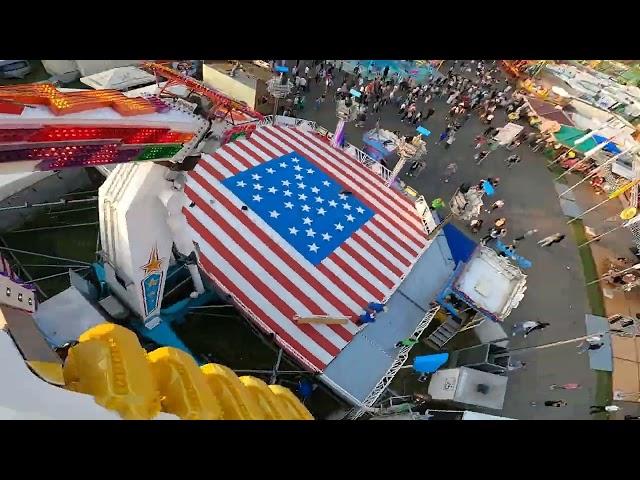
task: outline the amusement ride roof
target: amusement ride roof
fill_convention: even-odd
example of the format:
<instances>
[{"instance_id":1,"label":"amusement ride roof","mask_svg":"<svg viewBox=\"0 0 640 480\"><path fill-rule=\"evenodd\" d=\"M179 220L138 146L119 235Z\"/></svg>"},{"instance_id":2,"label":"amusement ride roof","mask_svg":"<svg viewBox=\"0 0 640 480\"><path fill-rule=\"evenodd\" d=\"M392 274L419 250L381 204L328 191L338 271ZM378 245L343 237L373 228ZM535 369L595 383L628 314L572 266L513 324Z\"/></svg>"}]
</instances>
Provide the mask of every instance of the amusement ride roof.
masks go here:
<instances>
[{"instance_id":1,"label":"amusement ride roof","mask_svg":"<svg viewBox=\"0 0 640 480\"><path fill-rule=\"evenodd\" d=\"M265 331L276 335L276 342L308 369L322 372L360 330L355 321L370 301L384 302L399 285L427 244L426 234L413 203L385 185L379 177L340 150L333 148L323 136L300 128L268 126L257 128L251 136L225 145L210 156L205 154L189 176L186 192L193 206L184 209L194 240L199 248L202 267L220 288L231 295L244 313ZM301 324L293 319L297 316L323 315L352 317L347 324Z\"/></svg>"}]
</instances>

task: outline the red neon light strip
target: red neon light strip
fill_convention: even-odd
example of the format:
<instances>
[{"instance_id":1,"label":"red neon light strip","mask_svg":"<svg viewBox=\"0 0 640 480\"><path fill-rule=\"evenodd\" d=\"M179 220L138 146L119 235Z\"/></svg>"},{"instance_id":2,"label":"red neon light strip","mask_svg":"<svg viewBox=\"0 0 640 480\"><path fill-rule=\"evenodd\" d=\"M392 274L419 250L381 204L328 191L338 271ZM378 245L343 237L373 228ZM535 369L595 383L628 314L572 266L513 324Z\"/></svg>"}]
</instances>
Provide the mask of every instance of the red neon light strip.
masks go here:
<instances>
[{"instance_id":1,"label":"red neon light strip","mask_svg":"<svg viewBox=\"0 0 640 480\"><path fill-rule=\"evenodd\" d=\"M7 86L0 87L0 101L4 100L27 104L46 105L56 115L62 115L101 108L110 107L123 116L141 115L155 113L156 109L153 103L142 97L130 98L115 90L97 90L78 92L60 92L52 84L44 83L40 84L34 84Z\"/></svg>"},{"instance_id":2,"label":"red neon light strip","mask_svg":"<svg viewBox=\"0 0 640 480\"><path fill-rule=\"evenodd\" d=\"M186 132L176 132L168 129L150 128L114 128L92 127L61 127L47 126L41 129L12 129L0 130L0 143L11 142L61 142L106 139L120 140L122 144L129 145L146 144L185 143L193 138L193 134Z\"/></svg>"}]
</instances>

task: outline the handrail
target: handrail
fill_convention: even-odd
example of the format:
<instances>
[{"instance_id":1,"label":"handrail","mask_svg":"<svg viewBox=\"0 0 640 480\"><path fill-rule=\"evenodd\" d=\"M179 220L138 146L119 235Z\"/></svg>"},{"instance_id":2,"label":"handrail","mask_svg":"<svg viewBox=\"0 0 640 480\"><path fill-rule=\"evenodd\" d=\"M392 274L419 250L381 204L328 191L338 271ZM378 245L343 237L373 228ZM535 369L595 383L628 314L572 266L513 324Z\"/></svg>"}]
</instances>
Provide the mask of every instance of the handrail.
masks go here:
<instances>
[{"instance_id":1,"label":"handrail","mask_svg":"<svg viewBox=\"0 0 640 480\"><path fill-rule=\"evenodd\" d=\"M346 143L342 149L346 154L368 168L375 173L389 186L392 178L392 171L382 165L356 146ZM314 121L296 118L292 121L293 117L289 117L278 115L276 118L276 124L280 126L306 126L329 139L333 138L333 133L327 129L319 125ZM260 127L269 125L273 125L274 115L267 115L256 124Z\"/></svg>"},{"instance_id":2,"label":"handrail","mask_svg":"<svg viewBox=\"0 0 640 480\"><path fill-rule=\"evenodd\" d=\"M366 413L372 411L373 405L392 381L399 370L404 364L408 358L408 354L412 347L410 346L402 346L396 358L386 373L369 394L362 403L362 406L354 408L348 412L345 418L352 420L357 419ZM413 338L418 338L429 325L439 309L440 305L436 305L426 312L423 318L416 327L413 334Z\"/></svg>"}]
</instances>

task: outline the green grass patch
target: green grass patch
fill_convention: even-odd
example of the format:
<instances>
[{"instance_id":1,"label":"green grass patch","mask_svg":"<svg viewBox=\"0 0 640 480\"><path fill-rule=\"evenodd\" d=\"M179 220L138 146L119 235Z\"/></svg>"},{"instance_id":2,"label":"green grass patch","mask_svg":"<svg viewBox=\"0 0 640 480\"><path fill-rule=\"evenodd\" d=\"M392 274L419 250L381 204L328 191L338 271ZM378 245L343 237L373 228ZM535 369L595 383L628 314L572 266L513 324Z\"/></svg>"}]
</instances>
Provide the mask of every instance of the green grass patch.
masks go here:
<instances>
[{"instance_id":1,"label":"green grass patch","mask_svg":"<svg viewBox=\"0 0 640 480\"><path fill-rule=\"evenodd\" d=\"M598 370L596 373L596 380L595 405L610 405L613 401L612 378L612 372L602 371ZM605 413L601 413L594 415L594 419L601 420L607 420L609 416Z\"/></svg>"},{"instance_id":2,"label":"green grass patch","mask_svg":"<svg viewBox=\"0 0 640 480\"><path fill-rule=\"evenodd\" d=\"M596 384L594 405L610 405L613 399L612 384L612 373L598 370L596 373ZM586 246L578 249L583 269L585 279L587 283L596 279L599 277L590 247ZM597 283L586 287L591 313L600 316L605 316L604 302L602 292L600 285ZM588 241L582 220L575 220L571 225L575 239L578 245ZM600 413L593 416L593 420L608 420L608 415L604 413Z\"/></svg>"},{"instance_id":3,"label":"green grass patch","mask_svg":"<svg viewBox=\"0 0 640 480\"><path fill-rule=\"evenodd\" d=\"M602 291L599 284L595 283L586 287L591 313L600 316L606 316L605 311ZM592 255L591 250L588 246L579 248L579 253L586 283L594 280L599 277L596 268L595 262ZM582 220L575 220L571 225L576 242L579 245L588 241Z\"/></svg>"}]
</instances>

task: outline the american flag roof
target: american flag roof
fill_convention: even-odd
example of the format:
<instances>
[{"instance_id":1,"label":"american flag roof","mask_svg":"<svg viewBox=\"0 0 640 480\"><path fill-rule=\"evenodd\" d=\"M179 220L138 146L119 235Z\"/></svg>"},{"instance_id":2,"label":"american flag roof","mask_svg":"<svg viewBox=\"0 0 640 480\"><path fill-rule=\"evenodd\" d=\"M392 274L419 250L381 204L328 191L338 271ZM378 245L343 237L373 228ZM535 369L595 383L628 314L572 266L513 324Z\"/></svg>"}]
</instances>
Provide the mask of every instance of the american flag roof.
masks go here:
<instances>
[{"instance_id":1,"label":"american flag roof","mask_svg":"<svg viewBox=\"0 0 640 480\"><path fill-rule=\"evenodd\" d=\"M221 289L229 293L246 313L264 330L275 333L277 343L309 369L322 372L360 330L355 321L370 301L384 302L397 287L427 244L426 234L413 203L385 185L379 177L316 134L299 128L266 126L255 130L249 139L242 139L221 147L212 155L203 155L196 168L189 175L186 191L193 206L184 209L193 239L199 245L201 267ZM298 324L293 317L310 315L350 316L353 320L346 324Z\"/></svg>"}]
</instances>

